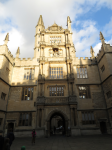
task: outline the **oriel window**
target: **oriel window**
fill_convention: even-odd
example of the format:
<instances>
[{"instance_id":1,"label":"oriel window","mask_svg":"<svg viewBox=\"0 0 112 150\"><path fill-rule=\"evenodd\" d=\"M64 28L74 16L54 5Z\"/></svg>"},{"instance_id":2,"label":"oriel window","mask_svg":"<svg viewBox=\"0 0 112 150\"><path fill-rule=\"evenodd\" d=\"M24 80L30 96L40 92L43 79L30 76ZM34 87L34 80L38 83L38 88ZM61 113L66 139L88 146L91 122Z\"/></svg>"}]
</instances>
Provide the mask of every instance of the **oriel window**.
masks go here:
<instances>
[{"instance_id":1,"label":"oriel window","mask_svg":"<svg viewBox=\"0 0 112 150\"><path fill-rule=\"evenodd\" d=\"M49 87L49 96L64 96L64 87L62 86L52 86L54 87Z\"/></svg>"},{"instance_id":2,"label":"oriel window","mask_svg":"<svg viewBox=\"0 0 112 150\"><path fill-rule=\"evenodd\" d=\"M90 90L89 86L78 86L79 94L79 98L83 99L87 98L91 98L90 95Z\"/></svg>"},{"instance_id":3,"label":"oriel window","mask_svg":"<svg viewBox=\"0 0 112 150\"><path fill-rule=\"evenodd\" d=\"M24 80L33 80L34 79L34 75L35 69L33 68L24 68Z\"/></svg>"},{"instance_id":4,"label":"oriel window","mask_svg":"<svg viewBox=\"0 0 112 150\"><path fill-rule=\"evenodd\" d=\"M33 87L23 87L22 92L22 100L33 100Z\"/></svg>"},{"instance_id":5,"label":"oriel window","mask_svg":"<svg viewBox=\"0 0 112 150\"><path fill-rule=\"evenodd\" d=\"M87 73L87 68L85 67L78 67L77 70L77 78L88 78Z\"/></svg>"},{"instance_id":6,"label":"oriel window","mask_svg":"<svg viewBox=\"0 0 112 150\"><path fill-rule=\"evenodd\" d=\"M19 122L19 126L31 126L32 122L32 113L27 112L25 113L20 113Z\"/></svg>"},{"instance_id":7,"label":"oriel window","mask_svg":"<svg viewBox=\"0 0 112 150\"><path fill-rule=\"evenodd\" d=\"M52 79L62 79L63 77L63 68L61 67L50 67L50 72L49 72L51 80Z\"/></svg>"}]
</instances>

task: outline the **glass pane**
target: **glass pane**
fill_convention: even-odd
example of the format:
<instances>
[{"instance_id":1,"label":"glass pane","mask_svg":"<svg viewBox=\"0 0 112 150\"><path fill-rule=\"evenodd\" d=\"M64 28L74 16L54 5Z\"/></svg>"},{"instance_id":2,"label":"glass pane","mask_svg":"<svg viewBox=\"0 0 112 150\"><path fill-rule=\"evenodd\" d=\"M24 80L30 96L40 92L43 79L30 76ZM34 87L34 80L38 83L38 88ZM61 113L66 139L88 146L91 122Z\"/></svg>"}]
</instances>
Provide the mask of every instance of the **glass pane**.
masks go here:
<instances>
[{"instance_id":1,"label":"glass pane","mask_svg":"<svg viewBox=\"0 0 112 150\"><path fill-rule=\"evenodd\" d=\"M85 115L85 120L88 120L88 117L86 112Z\"/></svg>"},{"instance_id":2,"label":"glass pane","mask_svg":"<svg viewBox=\"0 0 112 150\"><path fill-rule=\"evenodd\" d=\"M82 74L80 74L80 78L82 78Z\"/></svg>"},{"instance_id":3,"label":"glass pane","mask_svg":"<svg viewBox=\"0 0 112 150\"><path fill-rule=\"evenodd\" d=\"M94 120L94 114L92 113L91 112L92 116L92 120Z\"/></svg>"},{"instance_id":4,"label":"glass pane","mask_svg":"<svg viewBox=\"0 0 112 150\"><path fill-rule=\"evenodd\" d=\"M84 121L85 120L84 117L84 113L82 113L82 120Z\"/></svg>"},{"instance_id":5,"label":"glass pane","mask_svg":"<svg viewBox=\"0 0 112 150\"><path fill-rule=\"evenodd\" d=\"M89 112L88 117L90 121L91 119L91 114Z\"/></svg>"}]
</instances>

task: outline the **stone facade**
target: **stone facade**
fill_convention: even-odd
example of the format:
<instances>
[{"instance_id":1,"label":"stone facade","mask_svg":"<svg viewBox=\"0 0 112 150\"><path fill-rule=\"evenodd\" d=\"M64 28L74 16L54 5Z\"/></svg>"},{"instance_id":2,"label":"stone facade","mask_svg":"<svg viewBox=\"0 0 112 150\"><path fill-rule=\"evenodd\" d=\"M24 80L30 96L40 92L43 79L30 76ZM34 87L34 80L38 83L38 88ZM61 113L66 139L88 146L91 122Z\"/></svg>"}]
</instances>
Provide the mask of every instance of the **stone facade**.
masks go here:
<instances>
[{"instance_id":1,"label":"stone facade","mask_svg":"<svg viewBox=\"0 0 112 150\"><path fill-rule=\"evenodd\" d=\"M44 136L49 137L52 133L53 124L57 127L63 124L64 132L67 136L72 135L82 135L107 133L111 134L112 118L112 52L112 48L108 43L107 45L101 32L100 34L100 38L102 42L102 46L96 58L94 55L94 51L92 47L90 48L91 57L90 59L86 57L85 58L77 58L75 53L76 51L72 39L72 35L71 22L70 17L67 17L67 29L64 29L60 26L55 23L51 26L45 29L43 20L41 15L38 22L36 26L35 42L34 55L33 59L28 58L28 59L23 58L22 61L19 57L20 53L20 49L18 48L16 53L16 57L14 58L8 48L7 45L9 38L9 34L7 34L4 41L4 45L0 45L0 132L7 133L10 128L12 128L16 136L31 136L31 131L35 128L37 132L37 137Z\"/></svg>"}]
</instances>

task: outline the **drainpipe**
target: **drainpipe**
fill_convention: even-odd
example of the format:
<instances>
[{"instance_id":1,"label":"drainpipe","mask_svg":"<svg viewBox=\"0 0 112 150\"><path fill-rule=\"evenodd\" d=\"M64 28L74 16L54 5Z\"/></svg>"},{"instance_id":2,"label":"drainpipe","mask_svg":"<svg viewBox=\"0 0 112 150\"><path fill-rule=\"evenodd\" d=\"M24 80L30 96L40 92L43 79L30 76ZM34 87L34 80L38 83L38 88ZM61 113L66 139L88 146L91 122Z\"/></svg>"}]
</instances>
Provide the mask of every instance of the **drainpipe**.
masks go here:
<instances>
[{"instance_id":1,"label":"drainpipe","mask_svg":"<svg viewBox=\"0 0 112 150\"><path fill-rule=\"evenodd\" d=\"M11 86L10 84L9 89L7 100L6 109L4 122L3 129L3 137L5 133L6 118L7 112L8 103L10 91ZM13 64L13 68L14 68L15 64L14 62ZM12 70L12 74L13 76L13 69ZM12 76L11 77L11 82L12 80Z\"/></svg>"},{"instance_id":2,"label":"drainpipe","mask_svg":"<svg viewBox=\"0 0 112 150\"><path fill-rule=\"evenodd\" d=\"M8 102L10 90L11 87L9 87L9 90L7 100L6 109L4 122L3 129L3 136L4 138L5 130L6 120L7 110Z\"/></svg>"},{"instance_id":3,"label":"drainpipe","mask_svg":"<svg viewBox=\"0 0 112 150\"><path fill-rule=\"evenodd\" d=\"M104 93L105 95L104 90L102 84L101 82L101 87L104 97L104 100L106 108L107 115L110 128L111 126L110 119L109 118L109 114L107 109L107 105L105 96ZM101 79L99 67L98 65L98 69L100 80L102 83ZM111 133L111 128L110 131ZM98 63L97 62L97 64L98 64Z\"/></svg>"}]
</instances>

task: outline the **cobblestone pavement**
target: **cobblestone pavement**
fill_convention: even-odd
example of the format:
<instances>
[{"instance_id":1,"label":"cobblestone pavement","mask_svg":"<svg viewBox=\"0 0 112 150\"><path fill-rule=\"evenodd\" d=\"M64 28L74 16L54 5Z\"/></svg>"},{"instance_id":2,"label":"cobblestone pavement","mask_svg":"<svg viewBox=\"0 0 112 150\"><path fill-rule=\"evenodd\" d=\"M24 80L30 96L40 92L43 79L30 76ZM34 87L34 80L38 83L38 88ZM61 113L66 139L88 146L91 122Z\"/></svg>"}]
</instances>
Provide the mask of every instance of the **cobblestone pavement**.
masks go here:
<instances>
[{"instance_id":1,"label":"cobblestone pavement","mask_svg":"<svg viewBox=\"0 0 112 150\"><path fill-rule=\"evenodd\" d=\"M53 136L49 138L36 138L36 144L34 145L31 144L31 138L25 137L27 138L16 138L11 147L11 150L21 150L21 146L26 146L26 150L112 150L112 136L110 135L99 135L97 136L85 136L71 137L57 136Z\"/></svg>"}]
</instances>

